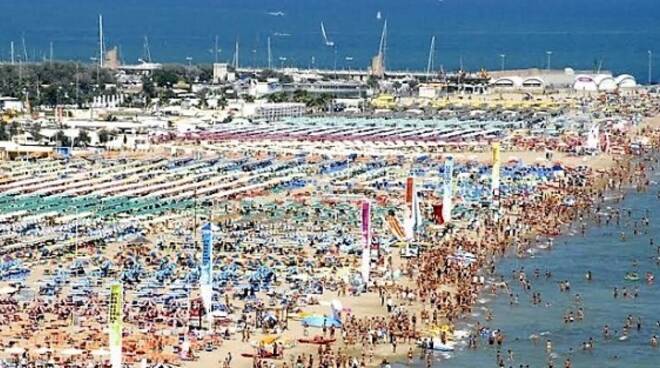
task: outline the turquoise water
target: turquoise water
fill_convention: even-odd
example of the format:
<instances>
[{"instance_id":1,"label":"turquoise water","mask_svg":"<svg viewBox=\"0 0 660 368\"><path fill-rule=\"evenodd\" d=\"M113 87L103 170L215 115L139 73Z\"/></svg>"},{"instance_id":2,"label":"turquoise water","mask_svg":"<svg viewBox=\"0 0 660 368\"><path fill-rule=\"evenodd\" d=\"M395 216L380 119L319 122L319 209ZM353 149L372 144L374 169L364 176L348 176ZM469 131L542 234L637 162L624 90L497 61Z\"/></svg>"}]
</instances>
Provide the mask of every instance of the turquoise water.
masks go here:
<instances>
[{"instance_id":1,"label":"turquoise water","mask_svg":"<svg viewBox=\"0 0 660 368\"><path fill-rule=\"evenodd\" d=\"M645 193L630 192L622 203L606 202L605 206L632 210L632 216L623 215L619 227L613 222L611 226L592 224L583 236L578 228L568 235L555 239L553 250L539 250L534 257L524 259L506 258L499 263L499 271L519 297L519 304L511 305L509 296L501 292L498 296L484 295L494 315L491 322L484 321L484 310L479 310L480 316L471 318L467 323L473 323L478 319L489 327L502 329L507 339L501 352L507 368L528 364L532 367L546 367L549 355L545 351L545 339L552 340L555 367L563 366L565 358L570 357L574 367L659 367L660 349L651 347L649 343L651 336L660 334L656 321L660 320L660 287L657 280L653 285L643 281L633 282L623 280L627 271L637 271L642 278L646 272L660 273L660 267L656 264L657 250L660 240L660 201L657 197L660 185L655 184ZM495 349L482 340L477 351L457 351L452 359L442 362L440 366L455 367L497 367ZM569 310L577 311L576 294L580 295L585 313L584 320L565 324L562 317ZM625 320L629 314L642 320L641 332L634 327L629 330L629 338L623 342L619 340ZM520 270L522 266L532 283L532 292L523 291L517 280L512 280L512 270ZM633 223L637 221L639 225L648 211L650 222L649 227L641 226L642 234L633 237ZM620 335L605 341L601 329L607 324L612 334L616 329ZM639 288L638 298L623 298L620 291L625 286L630 294L635 288ZM582 344L592 336L595 342L593 352L582 351ZM531 292L541 293L542 303L536 306L531 303ZM571 292L560 292L559 281L570 281ZM533 344L529 336L541 334L538 344ZM513 351L514 361L506 361L508 348ZM592 271L593 281L587 281L585 275L587 271ZM612 292L615 287L619 288L619 298L615 299ZM619 238L622 231L626 232L628 238L625 242ZM660 176L656 172L652 180L660 182ZM540 278L534 278L534 271L540 269ZM549 270L553 275L547 280L544 275ZM652 237L656 245L649 245ZM638 266L632 265L636 259Z\"/></svg>"},{"instance_id":2,"label":"turquoise water","mask_svg":"<svg viewBox=\"0 0 660 368\"><path fill-rule=\"evenodd\" d=\"M240 40L241 65L267 65L266 39L271 36L274 64L309 66L314 56L316 66L334 66L334 49L324 46L319 25L323 20L329 38L336 43L338 68L365 68L377 50L383 21L388 19L387 65L392 68L422 70L426 68L431 35L437 36L435 66L454 71L462 62L465 67L474 70L478 68L499 69L501 64L500 54L506 54L506 67L546 67L546 50L552 51L551 63L553 67L571 67L590 70L597 64L616 73L632 72L640 81L647 82L648 50L660 46L660 2L655 0L397 0L38 0L0 0L0 59L9 59L9 42L14 40L17 54L23 55L22 37L29 60L40 60L49 54L49 43L53 41L55 58L86 60L97 54L97 14L103 13L105 21L106 45L119 45L125 61L133 63L143 56L143 36L149 36L152 56L156 61L185 63L188 56L195 62L210 62L214 60L214 38L219 37L219 61L232 60L235 40ZM285 16L270 15L281 11ZM654 71L655 81L660 73Z\"/></svg>"}]
</instances>

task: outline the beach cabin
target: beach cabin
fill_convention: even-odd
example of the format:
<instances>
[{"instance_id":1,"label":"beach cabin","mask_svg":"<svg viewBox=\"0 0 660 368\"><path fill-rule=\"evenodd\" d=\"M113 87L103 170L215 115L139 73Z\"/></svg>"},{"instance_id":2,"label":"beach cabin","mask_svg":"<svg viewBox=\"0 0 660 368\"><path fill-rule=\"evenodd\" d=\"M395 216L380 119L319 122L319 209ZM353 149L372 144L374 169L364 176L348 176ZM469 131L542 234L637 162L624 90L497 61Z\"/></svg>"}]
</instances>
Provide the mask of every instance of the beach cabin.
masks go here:
<instances>
[{"instance_id":1,"label":"beach cabin","mask_svg":"<svg viewBox=\"0 0 660 368\"><path fill-rule=\"evenodd\" d=\"M618 87L618 85L613 77L609 75L605 75L601 74L602 75L597 75L594 79L595 83L597 84L599 92L600 91L607 92L611 92L615 91Z\"/></svg>"},{"instance_id":2,"label":"beach cabin","mask_svg":"<svg viewBox=\"0 0 660 368\"><path fill-rule=\"evenodd\" d=\"M626 89L635 88L638 86L634 77L628 74L622 74L624 75L617 76L615 79L616 85L617 83L618 88L622 89Z\"/></svg>"},{"instance_id":3,"label":"beach cabin","mask_svg":"<svg viewBox=\"0 0 660 368\"><path fill-rule=\"evenodd\" d=\"M598 85L596 81L591 75L581 74L576 76L573 86L574 90L578 91L589 92L598 92Z\"/></svg>"},{"instance_id":4,"label":"beach cabin","mask_svg":"<svg viewBox=\"0 0 660 368\"><path fill-rule=\"evenodd\" d=\"M523 80L522 83L522 89L540 90L544 88L545 88L545 82L541 77L533 76L532 77L528 77Z\"/></svg>"},{"instance_id":5,"label":"beach cabin","mask_svg":"<svg viewBox=\"0 0 660 368\"><path fill-rule=\"evenodd\" d=\"M504 76L506 77L501 77L492 81L491 83L492 87L501 90L512 90L522 88L523 84L523 78L516 76Z\"/></svg>"}]
</instances>

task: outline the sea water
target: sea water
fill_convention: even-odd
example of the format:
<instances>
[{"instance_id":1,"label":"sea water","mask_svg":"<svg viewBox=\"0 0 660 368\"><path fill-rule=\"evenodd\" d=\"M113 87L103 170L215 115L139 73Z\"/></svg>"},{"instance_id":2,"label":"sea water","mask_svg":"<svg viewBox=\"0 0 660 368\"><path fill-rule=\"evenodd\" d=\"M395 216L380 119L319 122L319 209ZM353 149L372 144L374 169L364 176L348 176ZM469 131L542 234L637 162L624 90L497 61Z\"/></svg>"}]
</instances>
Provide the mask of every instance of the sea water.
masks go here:
<instances>
[{"instance_id":1,"label":"sea water","mask_svg":"<svg viewBox=\"0 0 660 368\"><path fill-rule=\"evenodd\" d=\"M470 70L486 69L499 71L504 53L505 68L547 67L549 50L551 67L596 70L610 70L617 74L630 73L643 83L648 80L648 51L660 46L660 1L654 0L309 0L0 0L0 60L7 61L10 57L10 42L14 41L16 59L35 61L50 57L50 41L55 59L88 61L98 55L97 16L103 13L106 49L117 45L125 63L136 63L139 58L145 58L144 36L148 37L153 61L186 63L189 56L193 63L209 63L215 60L215 37L218 36L218 61L225 62L233 60L235 41L239 42L239 65L267 66L267 38L271 38L272 66L328 67L365 69L378 50L384 21L388 21L386 44L386 65L392 69L426 70L431 37L436 35L435 70L455 70L461 65ZM335 47L328 47L321 36L321 21ZM653 72L655 81L660 73Z\"/></svg>"},{"instance_id":2,"label":"sea water","mask_svg":"<svg viewBox=\"0 0 660 368\"><path fill-rule=\"evenodd\" d=\"M570 357L574 367L660 367L660 348L651 348L649 341L654 334L660 337L660 328L655 324L660 318L660 282L648 283L643 279L647 271L659 276L660 270L656 263L660 241L660 185L654 184L647 191L638 193L631 188L622 202L605 202L602 207L621 208L623 215L618 227L614 221L608 226L591 224L583 236L578 227L566 235L556 238L552 250L539 250L531 257L523 259L508 256L498 264L498 271L512 288L512 292L518 295L518 304L511 305L509 296L503 291L496 296L485 294L480 298L487 303L475 306L476 316L469 317L457 328L465 328L465 323L474 324L477 320L493 329L501 329L507 338L500 351L505 360L506 367L517 367L528 364L532 367L546 367L550 356L554 357L555 367L563 367L564 360ZM467 351L464 346L448 360L437 357L439 366L452 367L497 367L496 358L497 348L489 346L483 338L477 351ZM532 283L532 291L541 292L542 301L541 305L532 305L530 292L523 291L517 279L512 279L512 271L523 268ZM568 310L577 311L576 294L580 295L582 306L585 312L584 320L565 324L562 317ZM625 320L629 314L642 320L641 332L631 328L625 341L619 340ZM634 299L621 297L621 290L625 286L629 293L639 287L639 296ZM636 271L642 280L636 282L626 281L624 277L627 271ZM593 351L583 351L581 345L591 337L595 340ZM611 334L616 330L620 334L606 340L601 333L607 323ZM570 292L560 292L559 281L570 281ZM642 232L639 236L633 236L633 224L636 220ZM492 321L486 321L484 307L490 308L493 314ZM641 219L648 214L650 221L649 227L641 226ZM552 343L552 354L547 354L545 344L548 338ZM513 351L514 361L506 360L508 349ZM529 337L533 335L539 336L538 344L534 345ZM615 287L619 289L619 297L615 299L612 292ZM534 271L537 267L542 275L538 278L534 278ZM589 270L594 277L589 282L585 276ZM656 182L660 181L659 172L651 178ZM621 232L625 232L628 239L621 241ZM546 280L544 274L547 270L553 275ZM626 209L631 209L632 216L627 218ZM655 242L654 246L649 245L652 237Z\"/></svg>"}]
</instances>

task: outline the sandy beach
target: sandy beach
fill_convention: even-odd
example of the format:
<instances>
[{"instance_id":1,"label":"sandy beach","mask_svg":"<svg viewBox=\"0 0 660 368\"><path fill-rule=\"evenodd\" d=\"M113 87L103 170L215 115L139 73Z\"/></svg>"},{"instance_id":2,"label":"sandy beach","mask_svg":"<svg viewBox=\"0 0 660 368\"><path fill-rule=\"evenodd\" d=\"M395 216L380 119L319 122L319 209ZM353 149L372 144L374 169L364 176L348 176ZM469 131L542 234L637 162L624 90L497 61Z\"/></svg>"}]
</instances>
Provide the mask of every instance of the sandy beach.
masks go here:
<instances>
[{"instance_id":1,"label":"sandy beach","mask_svg":"<svg viewBox=\"0 0 660 368\"><path fill-rule=\"evenodd\" d=\"M660 116L656 115L638 124L622 117L603 124L594 153L584 153L588 128L558 137L512 132L503 139L496 167L502 167L501 191L492 192L494 156L491 144L431 146L404 141L381 145L371 142L368 153L359 151L354 142L238 137L231 134L207 137L203 143L193 144L189 136L162 142L151 152L106 153L73 159L77 166L65 166L54 160L17 163L0 184L5 197L4 221L7 277L0 285L7 295L0 302L2 358L51 361L58 366L99 360L107 362L109 285L122 281L123 362L133 366L162 364L190 367L240 367L371 366L428 358L431 351L446 357L476 340L480 328L459 330L454 327L477 309L482 292L497 292L499 283L494 279L497 260L508 255L526 258L529 250L556 237L601 200L603 192L626 185L646 186L643 168L632 162L659 147ZM203 265L201 226L207 224L216 238L211 250L211 299L200 288ZM363 244L366 235L374 254L366 261L369 283L364 282ZM506 338L504 332L493 331L489 336L500 345ZM451 193L449 218L444 210L446 192ZM374 210L362 218L366 201Z\"/></svg>"}]
</instances>

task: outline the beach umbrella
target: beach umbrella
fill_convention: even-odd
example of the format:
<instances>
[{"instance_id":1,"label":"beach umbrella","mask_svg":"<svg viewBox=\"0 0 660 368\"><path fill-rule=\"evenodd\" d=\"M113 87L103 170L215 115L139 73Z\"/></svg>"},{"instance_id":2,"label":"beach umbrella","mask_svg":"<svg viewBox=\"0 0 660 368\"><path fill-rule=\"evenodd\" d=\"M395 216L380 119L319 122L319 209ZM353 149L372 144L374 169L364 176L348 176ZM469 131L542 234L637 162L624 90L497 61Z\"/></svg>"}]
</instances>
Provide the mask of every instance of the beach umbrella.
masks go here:
<instances>
[{"instance_id":1,"label":"beach umbrella","mask_svg":"<svg viewBox=\"0 0 660 368\"><path fill-rule=\"evenodd\" d=\"M98 349L97 349L91 352L92 355L97 356L106 356L110 355L110 351L102 348Z\"/></svg>"},{"instance_id":2,"label":"beach umbrella","mask_svg":"<svg viewBox=\"0 0 660 368\"><path fill-rule=\"evenodd\" d=\"M4 350L6 353L11 354L23 354L25 351L25 349L21 347L15 346Z\"/></svg>"},{"instance_id":3,"label":"beach umbrella","mask_svg":"<svg viewBox=\"0 0 660 368\"><path fill-rule=\"evenodd\" d=\"M261 343L264 345L269 345L276 341L281 336L275 335L266 335L260 339L260 343Z\"/></svg>"},{"instance_id":4,"label":"beach umbrella","mask_svg":"<svg viewBox=\"0 0 660 368\"><path fill-rule=\"evenodd\" d=\"M39 355L42 355L52 351L51 349L44 347L40 347L42 348L37 348L34 352Z\"/></svg>"},{"instance_id":5,"label":"beach umbrella","mask_svg":"<svg viewBox=\"0 0 660 368\"><path fill-rule=\"evenodd\" d=\"M9 286L2 288L0 288L0 295L12 294L13 293L17 291L17 289Z\"/></svg>"},{"instance_id":6,"label":"beach umbrella","mask_svg":"<svg viewBox=\"0 0 660 368\"><path fill-rule=\"evenodd\" d=\"M61 349L60 354L63 355L71 356L74 355L78 355L82 353L84 351L76 348L67 348L62 350Z\"/></svg>"}]
</instances>

